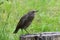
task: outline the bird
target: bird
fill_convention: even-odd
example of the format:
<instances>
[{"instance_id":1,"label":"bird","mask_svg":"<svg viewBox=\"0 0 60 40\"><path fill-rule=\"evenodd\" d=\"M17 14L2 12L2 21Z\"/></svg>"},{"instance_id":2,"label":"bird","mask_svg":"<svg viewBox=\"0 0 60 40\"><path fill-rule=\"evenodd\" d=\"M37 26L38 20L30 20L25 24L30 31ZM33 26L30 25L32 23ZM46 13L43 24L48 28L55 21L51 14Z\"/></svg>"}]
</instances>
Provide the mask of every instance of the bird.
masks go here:
<instances>
[{"instance_id":1,"label":"bird","mask_svg":"<svg viewBox=\"0 0 60 40\"><path fill-rule=\"evenodd\" d=\"M28 28L26 27L30 27L29 26L32 22L35 16L35 13L39 11L37 10L32 10L28 12L28 13L21 17L21 18L18 23L14 32L12 33L17 33L20 28L23 32L24 29L27 33L29 33L26 29Z\"/></svg>"}]
</instances>

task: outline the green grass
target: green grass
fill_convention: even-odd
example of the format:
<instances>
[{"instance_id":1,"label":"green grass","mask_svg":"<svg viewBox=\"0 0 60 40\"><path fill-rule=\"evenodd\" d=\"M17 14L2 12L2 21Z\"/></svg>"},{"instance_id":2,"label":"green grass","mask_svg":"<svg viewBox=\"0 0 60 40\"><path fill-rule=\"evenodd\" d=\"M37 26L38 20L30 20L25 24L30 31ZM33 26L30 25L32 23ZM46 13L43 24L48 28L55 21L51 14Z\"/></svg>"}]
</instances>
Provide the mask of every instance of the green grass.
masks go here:
<instances>
[{"instance_id":1,"label":"green grass","mask_svg":"<svg viewBox=\"0 0 60 40\"><path fill-rule=\"evenodd\" d=\"M0 3L2 2L4 3L0 5L0 40L19 40L19 37L21 33L21 31L20 29L16 35L14 34L13 33L15 29L17 24L21 17L29 11L32 10L38 10L40 11L36 13L35 18L31 25L29 25L31 26L26 29L31 33L31 34L43 32L53 32L60 31L60 0L11 0L7 1L5 0L1 0ZM25 30L24 33L25 34L26 34Z\"/></svg>"}]
</instances>

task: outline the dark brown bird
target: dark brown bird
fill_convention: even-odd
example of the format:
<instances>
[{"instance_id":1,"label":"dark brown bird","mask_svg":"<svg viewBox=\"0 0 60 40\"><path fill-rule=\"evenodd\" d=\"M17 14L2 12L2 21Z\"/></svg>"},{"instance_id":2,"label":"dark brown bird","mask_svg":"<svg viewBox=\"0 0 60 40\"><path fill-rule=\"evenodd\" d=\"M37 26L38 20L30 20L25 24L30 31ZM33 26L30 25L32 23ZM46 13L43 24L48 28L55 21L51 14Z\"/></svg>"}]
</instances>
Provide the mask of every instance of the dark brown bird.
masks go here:
<instances>
[{"instance_id":1,"label":"dark brown bird","mask_svg":"<svg viewBox=\"0 0 60 40\"><path fill-rule=\"evenodd\" d=\"M23 30L24 29L27 33L28 31L26 29L31 23L34 18L35 14L35 12L38 12L35 10L28 12L28 14L27 14L22 17L21 18L18 24L17 25L16 29L15 29L14 33L17 33L19 29Z\"/></svg>"}]
</instances>

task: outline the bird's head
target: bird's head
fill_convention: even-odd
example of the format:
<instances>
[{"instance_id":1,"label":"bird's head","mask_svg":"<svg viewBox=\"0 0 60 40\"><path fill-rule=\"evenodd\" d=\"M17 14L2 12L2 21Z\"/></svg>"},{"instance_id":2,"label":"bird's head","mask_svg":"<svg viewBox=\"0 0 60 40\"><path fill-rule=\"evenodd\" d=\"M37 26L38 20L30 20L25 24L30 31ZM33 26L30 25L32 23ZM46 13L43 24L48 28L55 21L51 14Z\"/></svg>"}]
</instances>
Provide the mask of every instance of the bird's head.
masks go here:
<instances>
[{"instance_id":1,"label":"bird's head","mask_svg":"<svg viewBox=\"0 0 60 40\"><path fill-rule=\"evenodd\" d=\"M35 10L31 11L31 13L35 13L39 11L38 10Z\"/></svg>"},{"instance_id":2,"label":"bird's head","mask_svg":"<svg viewBox=\"0 0 60 40\"><path fill-rule=\"evenodd\" d=\"M28 14L30 15L35 13L39 11L37 10L31 10L33 11L29 11Z\"/></svg>"},{"instance_id":3,"label":"bird's head","mask_svg":"<svg viewBox=\"0 0 60 40\"><path fill-rule=\"evenodd\" d=\"M34 14L39 11L37 10L32 10L27 13L30 15Z\"/></svg>"}]
</instances>

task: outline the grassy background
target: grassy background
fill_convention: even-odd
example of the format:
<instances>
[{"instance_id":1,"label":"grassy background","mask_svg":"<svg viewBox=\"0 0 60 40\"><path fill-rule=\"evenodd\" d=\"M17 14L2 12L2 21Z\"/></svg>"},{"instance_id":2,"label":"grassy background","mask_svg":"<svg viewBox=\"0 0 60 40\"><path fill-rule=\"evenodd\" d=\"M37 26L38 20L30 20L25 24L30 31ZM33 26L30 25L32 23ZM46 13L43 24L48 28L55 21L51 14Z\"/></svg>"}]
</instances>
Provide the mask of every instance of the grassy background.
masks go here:
<instances>
[{"instance_id":1,"label":"grassy background","mask_svg":"<svg viewBox=\"0 0 60 40\"><path fill-rule=\"evenodd\" d=\"M29 11L32 10L40 10L38 11L40 12L36 13L35 18L31 25L29 25L31 26L26 29L31 33L35 33L46 32L52 31L53 32L60 31L60 0L8 0L10 1L4 0L0 0L0 4L2 2L4 3L0 5L0 40L18 40L19 38L20 33L21 35L21 30L19 30L19 31L16 35L14 34L13 33L15 29L17 24L21 17ZM24 35L26 33L24 30Z\"/></svg>"}]
</instances>

